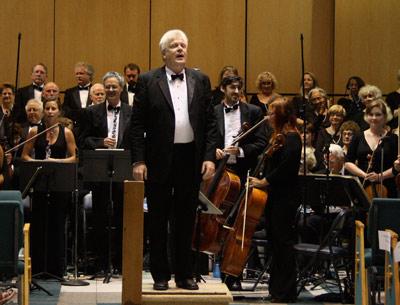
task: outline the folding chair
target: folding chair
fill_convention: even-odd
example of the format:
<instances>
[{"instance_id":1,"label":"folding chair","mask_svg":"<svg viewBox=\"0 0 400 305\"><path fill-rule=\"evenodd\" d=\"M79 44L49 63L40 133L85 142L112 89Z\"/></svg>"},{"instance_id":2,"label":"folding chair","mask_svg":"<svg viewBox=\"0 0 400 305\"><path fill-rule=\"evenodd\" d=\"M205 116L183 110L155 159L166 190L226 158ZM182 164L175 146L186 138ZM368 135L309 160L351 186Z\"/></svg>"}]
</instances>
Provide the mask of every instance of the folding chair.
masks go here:
<instances>
[{"instance_id":1,"label":"folding chair","mask_svg":"<svg viewBox=\"0 0 400 305\"><path fill-rule=\"evenodd\" d=\"M385 230L390 233L391 237L391 252L386 251L385 256L385 305L396 305L400 303L399 270L399 263L394 261L394 250L396 247L398 239L398 234L397 234L391 230Z\"/></svg>"}]
</instances>

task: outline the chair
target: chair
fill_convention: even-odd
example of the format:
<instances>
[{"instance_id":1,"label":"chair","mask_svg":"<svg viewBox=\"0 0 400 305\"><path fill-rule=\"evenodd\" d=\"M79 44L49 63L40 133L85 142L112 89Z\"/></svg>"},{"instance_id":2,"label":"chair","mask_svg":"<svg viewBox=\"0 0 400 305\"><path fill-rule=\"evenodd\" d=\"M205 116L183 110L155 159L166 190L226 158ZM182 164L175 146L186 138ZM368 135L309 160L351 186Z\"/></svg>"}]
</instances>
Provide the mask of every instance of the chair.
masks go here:
<instances>
[{"instance_id":1,"label":"chair","mask_svg":"<svg viewBox=\"0 0 400 305\"><path fill-rule=\"evenodd\" d=\"M346 218L349 212L343 208L334 219L329 230L322 240L320 244L300 243L294 245L294 248L298 257L308 257L309 260L299 272L298 279L298 296L308 282L314 282L317 280L321 281L316 286L327 282L326 275L331 273L329 269L331 265L333 269L333 278L337 285L340 293L343 304L345 301L345 295L339 275L339 268L345 265L347 276L348 274L348 263L341 264L349 258L348 251L338 243L339 236L344 226Z\"/></svg>"},{"instance_id":2,"label":"chair","mask_svg":"<svg viewBox=\"0 0 400 305\"><path fill-rule=\"evenodd\" d=\"M372 303L375 304L376 300L380 300L380 293L383 287L384 275L385 251L379 249L378 231L381 230L392 229L395 233L400 234L400 199L382 198L374 198L369 211L367 231L367 237L371 247L370 249L366 249L366 263L368 274L368 279L370 286L372 297Z\"/></svg>"},{"instance_id":3,"label":"chair","mask_svg":"<svg viewBox=\"0 0 400 305\"><path fill-rule=\"evenodd\" d=\"M386 251L385 256L385 305L395 305L400 303L400 293L399 272L399 263L395 261L394 256L394 251L397 245L398 238L398 234L397 234L391 230L385 230L390 233L391 237L391 251L390 253Z\"/></svg>"},{"instance_id":4,"label":"chair","mask_svg":"<svg viewBox=\"0 0 400 305\"><path fill-rule=\"evenodd\" d=\"M355 277L354 281L355 283L355 304L360 305L368 305L368 285L367 281L365 263L364 240L364 225L361 221L355 220L355 231L356 235L355 246Z\"/></svg>"},{"instance_id":5,"label":"chair","mask_svg":"<svg viewBox=\"0 0 400 305\"><path fill-rule=\"evenodd\" d=\"M29 305L29 294L31 275L29 252L29 223L24 226L23 215L23 207L21 195L20 191L0 191L0 230L1 234L0 243L0 271L1 281L9 280L17 276L18 278L18 303ZM23 247L25 242L25 248Z\"/></svg>"}]
</instances>

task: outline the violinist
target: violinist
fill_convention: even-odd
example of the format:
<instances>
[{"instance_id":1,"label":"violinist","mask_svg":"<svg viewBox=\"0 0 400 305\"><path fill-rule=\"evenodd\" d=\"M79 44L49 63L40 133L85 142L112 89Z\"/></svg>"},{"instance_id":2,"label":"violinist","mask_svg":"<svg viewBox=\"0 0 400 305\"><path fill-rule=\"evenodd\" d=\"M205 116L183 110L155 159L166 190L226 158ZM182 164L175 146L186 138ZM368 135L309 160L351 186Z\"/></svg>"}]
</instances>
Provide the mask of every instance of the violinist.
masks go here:
<instances>
[{"instance_id":1,"label":"violinist","mask_svg":"<svg viewBox=\"0 0 400 305\"><path fill-rule=\"evenodd\" d=\"M397 135L388 132L385 126L387 122L387 107L382 99L376 99L368 104L366 108L366 117L369 125L368 129L353 137L347 152L345 167L350 173L366 181L366 187L372 183L379 183L383 179L383 185L387 188L388 196L392 198L396 197L396 189L392 171L392 166L397 157ZM381 162L383 166L381 169Z\"/></svg>"},{"instance_id":2,"label":"violinist","mask_svg":"<svg viewBox=\"0 0 400 305\"><path fill-rule=\"evenodd\" d=\"M271 242L272 258L270 272L269 293L270 291L271 302L288 303L296 300L297 296L296 285L296 270L295 253L293 247L295 240L295 233L294 228L296 211L298 206L297 201L298 192L296 192L297 187L302 143L299 133L296 127L296 118L290 102L283 98L279 98L271 103L269 110L269 122L274 130L270 143L273 144L278 135L283 135L285 139L282 147L273 152L264 169L263 177L250 177L250 185L257 188L267 189L268 197L265 210L267 238Z\"/></svg>"},{"instance_id":3,"label":"violinist","mask_svg":"<svg viewBox=\"0 0 400 305\"><path fill-rule=\"evenodd\" d=\"M248 104L240 101L240 96L243 85L243 81L241 77L237 76L227 76L221 82L221 90L224 94L223 102L215 107L214 109L218 127L218 139L216 153L216 159L221 160L227 154L231 155L227 162L229 168L233 170L241 179L242 183L244 181L247 171L255 166L257 161L257 156L262 152L266 145L266 138L264 122L253 132L246 137L236 145L231 145L233 141L239 133L243 124L248 123L251 127L263 119L263 114L260 108L254 105Z\"/></svg>"}]
</instances>

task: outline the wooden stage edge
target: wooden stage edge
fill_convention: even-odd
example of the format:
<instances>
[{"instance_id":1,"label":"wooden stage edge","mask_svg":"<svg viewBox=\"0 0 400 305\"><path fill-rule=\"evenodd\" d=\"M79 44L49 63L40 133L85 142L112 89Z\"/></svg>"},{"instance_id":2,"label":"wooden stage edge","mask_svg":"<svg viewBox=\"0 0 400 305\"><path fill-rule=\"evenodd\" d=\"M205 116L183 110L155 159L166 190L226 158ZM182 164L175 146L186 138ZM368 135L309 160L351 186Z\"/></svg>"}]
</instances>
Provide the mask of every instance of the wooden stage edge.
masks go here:
<instances>
[{"instance_id":1,"label":"wooden stage edge","mask_svg":"<svg viewBox=\"0 0 400 305\"><path fill-rule=\"evenodd\" d=\"M157 304L168 305L183 304L188 305L203 304L222 305L229 305L229 303L233 302L233 297L224 283L199 283L199 290L193 291L176 288L174 282L170 280L170 289L166 291L154 291L151 283L143 283L142 290L142 305L149 305Z\"/></svg>"}]
</instances>

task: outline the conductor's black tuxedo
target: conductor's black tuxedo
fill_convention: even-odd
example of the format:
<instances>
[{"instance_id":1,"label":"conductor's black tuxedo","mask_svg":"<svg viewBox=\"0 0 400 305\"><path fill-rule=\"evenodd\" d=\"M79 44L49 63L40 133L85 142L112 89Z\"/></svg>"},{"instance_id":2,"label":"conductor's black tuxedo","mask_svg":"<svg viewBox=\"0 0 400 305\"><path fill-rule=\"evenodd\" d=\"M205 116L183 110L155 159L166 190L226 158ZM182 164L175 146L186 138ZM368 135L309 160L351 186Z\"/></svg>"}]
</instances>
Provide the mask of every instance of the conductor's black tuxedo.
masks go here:
<instances>
[{"instance_id":1,"label":"conductor's black tuxedo","mask_svg":"<svg viewBox=\"0 0 400 305\"><path fill-rule=\"evenodd\" d=\"M229 165L243 181L248 169L254 169L257 163L257 158L263 151L267 144L267 139L265 123L260 123L262 124L246 137L238 143L243 150L244 154L244 158L236 158L237 162L236 164ZM263 119L263 114L260 107L250 104L239 102L239 108L235 111L240 111L240 119L241 125L248 123L251 127ZM217 119L218 133L218 141L217 148L224 149L225 130L224 104L220 103L214 107L215 114Z\"/></svg>"},{"instance_id":2,"label":"conductor's black tuxedo","mask_svg":"<svg viewBox=\"0 0 400 305\"><path fill-rule=\"evenodd\" d=\"M184 280L192 277L191 252L191 241L200 179L202 161L215 161L216 137L216 130L215 119L210 102L210 85L209 78L201 72L189 68L185 69L189 121L194 133L194 142L182 144L174 143L175 121L174 109L165 68L164 67L150 71L139 76L132 113L131 126L131 145L132 163L144 162L148 169L146 188L147 200L149 211L150 257L151 273L155 281L167 280L171 278L167 255L167 224L171 215L170 223L174 236L173 250L175 263L175 280Z\"/></svg>"}]
</instances>

